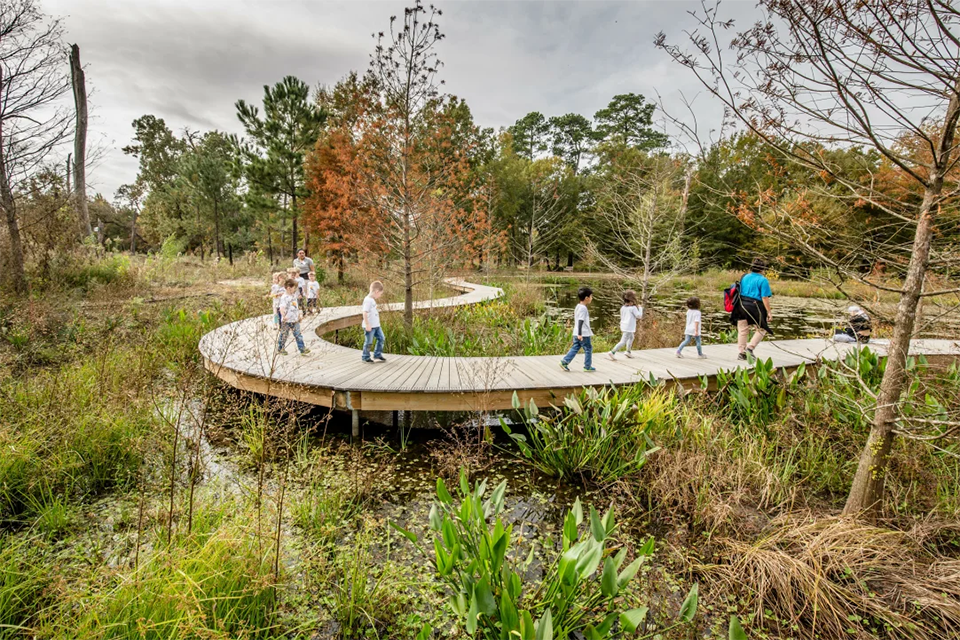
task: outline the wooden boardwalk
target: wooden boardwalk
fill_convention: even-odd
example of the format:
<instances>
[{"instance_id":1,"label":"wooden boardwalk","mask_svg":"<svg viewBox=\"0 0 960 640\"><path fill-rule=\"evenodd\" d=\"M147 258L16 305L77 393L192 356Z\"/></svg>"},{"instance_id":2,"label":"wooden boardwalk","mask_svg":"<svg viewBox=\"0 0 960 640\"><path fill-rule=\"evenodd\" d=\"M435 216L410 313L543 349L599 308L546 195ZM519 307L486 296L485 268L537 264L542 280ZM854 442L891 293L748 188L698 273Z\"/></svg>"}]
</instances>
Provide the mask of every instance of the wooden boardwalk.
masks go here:
<instances>
[{"instance_id":1,"label":"wooden boardwalk","mask_svg":"<svg viewBox=\"0 0 960 640\"><path fill-rule=\"evenodd\" d=\"M362 363L359 349L337 346L320 336L362 322L361 306L328 307L300 323L310 355L297 356L295 344L288 346L289 356L276 354L277 331L271 315L250 318L220 327L201 338L199 347L208 370L237 388L319 405L355 411L483 411L511 408L514 392L523 400L532 398L542 407L586 387L633 384L653 377L674 384L698 384L702 377L712 378L720 371L748 367L746 362L737 360L736 344L709 344L702 347L708 359L697 359L695 349L688 348L683 359L676 358L674 348L635 351L631 360L620 356L612 362L603 351L594 354L595 372L583 372L583 354L578 355L567 373L558 366L560 355L523 357L449 358L385 354L388 363ZM805 363L840 359L859 346L819 339L767 340L756 349L758 358L772 358L776 367L791 369ZM449 278L448 284L464 294L453 297L415 303L418 310L480 303L503 295L500 289ZM911 354L960 356L960 342L949 340L915 340L911 346ZM402 311L402 303L381 306L381 314ZM886 345L884 340L869 343L872 350L883 355Z\"/></svg>"}]
</instances>

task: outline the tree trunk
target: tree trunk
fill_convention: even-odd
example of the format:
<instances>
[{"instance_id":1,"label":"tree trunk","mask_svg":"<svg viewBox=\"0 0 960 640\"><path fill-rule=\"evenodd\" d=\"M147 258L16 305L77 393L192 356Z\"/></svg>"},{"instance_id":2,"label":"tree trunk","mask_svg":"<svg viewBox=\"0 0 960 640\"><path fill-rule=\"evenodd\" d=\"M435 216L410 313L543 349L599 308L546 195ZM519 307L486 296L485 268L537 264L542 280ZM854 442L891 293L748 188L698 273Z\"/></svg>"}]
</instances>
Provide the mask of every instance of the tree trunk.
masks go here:
<instances>
[{"instance_id":1,"label":"tree trunk","mask_svg":"<svg viewBox=\"0 0 960 640\"><path fill-rule=\"evenodd\" d=\"M9 273L9 279L16 293L25 293L27 289L24 267L24 259L21 239L14 199L6 162L4 145L0 143L0 206L3 210L6 219L10 240ZM0 86L3 86L3 66L0 64ZM3 140L2 120L0 120L0 140Z\"/></svg>"},{"instance_id":2,"label":"tree trunk","mask_svg":"<svg viewBox=\"0 0 960 640\"><path fill-rule=\"evenodd\" d=\"M68 157L66 163L66 192L69 198L71 191L71 183L72 161L72 154L68 154Z\"/></svg>"},{"instance_id":3,"label":"tree trunk","mask_svg":"<svg viewBox=\"0 0 960 640\"><path fill-rule=\"evenodd\" d=\"M406 211L403 218L403 231L404 235L403 246L404 268L404 286L405 290L404 307L404 322L407 329L411 331L413 322L413 287L411 233L409 211Z\"/></svg>"},{"instance_id":4,"label":"tree trunk","mask_svg":"<svg viewBox=\"0 0 960 640\"><path fill-rule=\"evenodd\" d=\"M344 257L342 251L338 253L337 260L337 278L338 284L342 285L344 282L345 273L344 264Z\"/></svg>"},{"instance_id":5,"label":"tree trunk","mask_svg":"<svg viewBox=\"0 0 960 640\"><path fill-rule=\"evenodd\" d=\"M215 234L215 243L218 260L222 255L222 249L221 238L220 223L218 203L216 198L214 198L214 212Z\"/></svg>"},{"instance_id":6,"label":"tree trunk","mask_svg":"<svg viewBox=\"0 0 960 640\"><path fill-rule=\"evenodd\" d=\"M139 213L138 209L134 208L133 212L133 216L131 224L131 228L130 247L131 254L135 254L136 250L136 225Z\"/></svg>"},{"instance_id":7,"label":"tree trunk","mask_svg":"<svg viewBox=\"0 0 960 640\"><path fill-rule=\"evenodd\" d=\"M74 154L74 179L75 195L80 221L81 230L87 237L93 233L90 221L86 196L85 171L85 155L88 115L84 73L81 65L78 45L74 44L71 47L70 61L72 81L76 112L76 124Z\"/></svg>"},{"instance_id":8,"label":"tree trunk","mask_svg":"<svg viewBox=\"0 0 960 640\"><path fill-rule=\"evenodd\" d=\"M912 253L897 310L894 333L889 345L886 366L879 390L876 408L869 436L860 456L857 470L843 511L845 515L863 514L871 518L878 516L882 506L885 478L899 401L906 378L905 366L916 317L916 312L928 263L933 231L933 201L937 198L942 187L942 177L937 177L937 184L926 189L916 230Z\"/></svg>"},{"instance_id":9,"label":"tree trunk","mask_svg":"<svg viewBox=\"0 0 960 640\"><path fill-rule=\"evenodd\" d=\"M9 270L11 284L16 293L25 293L27 288L24 270L24 260L22 244L13 195L7 176L4 158L4 150L0 144L0 208L4 210L10 241Z\"/></svg>"},{"instance_id":10,"label":"tree trunk","mask_svg":"<svg viewBox=\"0 0 960 640\"><path fill-rule=\"evenodd\" d=\"M876 408L869 436L860 457L857 470L843 511L845 515L863 514L869 517L876 517L882 508L885 479L900 399L906 379L905 367L929 260L936 215L946 172L952 163L957 125L960 114L960 80L957 81L945 114L938 147L935 151L929 179L920 208L912 251L897 310L894 333L889 345L886 366L878 394Z\"/></svg>"},{"instance_id":11,"label":"tree trunk","mask_svg":"<svg viewBox=\"0 0 960 640\"><path fill-rule=\"evenodd\" d=\"M568 250L568 254L567 265L568 267L573 268L574 264L574 255L572 251Z\"/></svg>"},{"instance_id":12,"label":"tree trunk","mask_svg":"<svg viewBox=\"0 0 960 640\"><path fill-rule=\"evenodd\" d=\"M294 193L291 199L291 207L290 211L292 219L292 232L291 251L291 255L296 256L299 250L298 243L298 223L296 207L296 197Z\"/></svg>"},{"instance_id":13,"label":"tree trunk","mask_svg":"<svg viewBox=\"0 0 960 640\"><path fill-rule=\"evenodd\" d=\"M688 165L685 171L684 182L684 186L681 199L681 206L678 215L679 222L678 227L678 235L683 236L685 225L685 219L688 208L689 195L694 174L694 166Z\"/></svg>"}]
</instances>

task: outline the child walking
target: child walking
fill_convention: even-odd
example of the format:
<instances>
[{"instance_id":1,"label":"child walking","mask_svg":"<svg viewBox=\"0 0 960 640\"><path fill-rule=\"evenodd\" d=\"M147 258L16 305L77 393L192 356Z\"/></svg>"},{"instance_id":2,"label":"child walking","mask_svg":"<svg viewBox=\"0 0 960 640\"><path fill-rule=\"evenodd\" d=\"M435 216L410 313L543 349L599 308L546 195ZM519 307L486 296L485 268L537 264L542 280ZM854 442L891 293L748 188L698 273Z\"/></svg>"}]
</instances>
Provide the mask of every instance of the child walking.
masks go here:
<instances>
[{"instance_id":1,"label":"child walking","mask_svg":"<svg viewBox=\"0 0 960 640\"><path fill-rule=\"evenodd\" d=\"M306 312L316 314L318 311L318 300L320 285L316 280L316 276L315 272L311 271L308 277L306 293Z\"/></svg>"},{"instance_id":2,"label":"child walking","mask_svg":"<svg viewBox=\"0 0 960 640\"><path fill-rule=\"evenodd\" d=\"M702 317L699 298L694 296L689 298L686 302L687 307L685 333L684 339L677 349L676 356L682 358L682 351L691 341L695 341L696 346L699 358L704 359L706 358L702 351L701 337Z\"/></svg>"},{"instance_id":3,"label":"child walking","mask_svg":"<svg viewBox=\"0 0 960 640\"><path fill-rule=\"evenodd\" d=\"M283 285L284 279L284 272L274 272L272 281L271 290L269 296L272 300L272 304L275 326L280 327L281 319L279 309L280 303L280 299L285 293Z\"/></svg>"},{"instance_id":4,"label":"child walking","mask_svg":"<svg viewBox=\"0 0 960 640\"><path fill-rule=\"evenodd\" d=\"M379 281L375 281L370 284L369 295L364 299L362 307L363 311L363 326L365 334L362 355L363 362L371 363L375 361L386 362L382 354L385 338L380 323L377 301L382 294L384 289L383 284ZM376 341L372 359L370 352L370 347Z\"/></svg>"},{"instance_id":5,"label":"child walking","mask_svg":"<svg viewBox=\"0 0 960 640\"><path fill-rule=\"evenodd\" d=\"M622 334L621 339L609 354L610 360L616 360L615 353L621 349L625 349L624 355L628 358L632 358L631 350L637 327L638 320L642 318L643 312L642 307L638 304L635 291L631 290L627 290L622 294L623 304L620 310L620 327Z\"/></svg>"},{"instance_id":6,"label":"child walking","mask_svg":"<svg viewBox=\"0 0 960 640\"><path fill-rule=\"evenodd\" d=\"M592 301L593 291L588 287L581 287L578 291L579 303L575 310L574 317L573 340L571 349L561 361L560 365L563 370L569 371L569 364L582 348L584 352L584 371L589 372L597 371L592 365L592 334L588 306Z\"/></svg>"},{"instance_id":7,"label":"child walking","mask_svg":"<svg viewBox=\"0 0 960 640\"><path fill-rule=\"evenodd\" d=\"M281 298L280 302L281 326L278 341L277 350L280 355L287 355L285 344L288 333L292 330L300 355L308 355L311 351L306 348L301 334L299 321L300 317L299 301L297 293L297 284L295 280L288 278L284 284L285 293Z\"/></svg>"}]
</instances>

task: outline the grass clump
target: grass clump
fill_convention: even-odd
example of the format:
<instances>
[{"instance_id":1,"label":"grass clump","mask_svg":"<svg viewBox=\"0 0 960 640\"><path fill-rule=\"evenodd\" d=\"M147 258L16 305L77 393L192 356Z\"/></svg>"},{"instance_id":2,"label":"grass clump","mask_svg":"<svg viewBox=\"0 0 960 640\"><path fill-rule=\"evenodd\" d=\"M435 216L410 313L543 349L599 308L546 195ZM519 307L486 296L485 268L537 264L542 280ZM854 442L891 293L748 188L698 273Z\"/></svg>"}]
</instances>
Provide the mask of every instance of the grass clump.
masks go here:
<instances>
[{"instance_id":1,"label":"grass clump","mask_svg":"<svg viewBox=\"0 0 960 640\"><path fill-rule=\"evenodd\" d=\"M227 509L221 506L196 515L193 532L177 537L167 546L158 538L156 550L132 572L119 575L101 593L91 594L77 603L83 612L75 623L69 622L69 616L59 619L75 628L76 637L165 639L176 638L271 638L279 634L274 618L276 596L269 553L265 559L259 551L257 541L227 515ZM58 629L58 633L65 634L66 629Z\"/></svg>"},{"instance_id":2,"label":"grass clump","mask_svg":"<svg viewBox=\"0 0 960 640\"><path fill-rule=\"evenodd\" d=\"M0 533L0 638L11 638L29 635L39 613L52 604L49 589L50 576L47 568L40 560L40 554L34 540L30 538L15 538Z\"/></svg>"},{"instance_id":3,"label":"grass clump","mask_svg":"<svg viewBox=\"0 0 960 640\"><path fill-rule=\"evenodd\" d=\"M807 637L852 637L937 639L957 636L960 626L960 560L946 560L930 555L910 533L882 528L846 519L824 518L799 521L786 517L772 522L755 541L724 538L718 541L721 562L705 569L717 581L722 591L743 596L753 610L752 621Z\"/></svg>"}]
</instances>

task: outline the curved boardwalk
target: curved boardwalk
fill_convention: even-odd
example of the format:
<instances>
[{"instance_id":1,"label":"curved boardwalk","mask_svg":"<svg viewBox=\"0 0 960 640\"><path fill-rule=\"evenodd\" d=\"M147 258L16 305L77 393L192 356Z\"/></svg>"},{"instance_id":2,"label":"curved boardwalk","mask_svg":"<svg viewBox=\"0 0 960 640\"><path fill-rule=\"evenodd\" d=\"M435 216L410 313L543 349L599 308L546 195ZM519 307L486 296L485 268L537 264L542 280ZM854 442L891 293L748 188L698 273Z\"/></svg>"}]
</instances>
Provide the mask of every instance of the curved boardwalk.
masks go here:
<instances>
[{"instance_id":1,"label":"curved boardwalk","mask_svg":"<svg viewBox=\"0 0 960 640\"><path fill-rule=\"evenodd\" d=\"M677 360L674 348L635 351L632 359L609 360L604 352L594 354L596 373L582 372L582 354L571 365L571 373L558 368L559 355L519 357L449 358L387 354L388 363L363 364L359 349L337 346L319 335L362 322L361 306L329 307L300 323L310 355L300 357L292 347L288 356L276 355L277 330L270 315L246 319L220 327L201 338L199 347L208 370L237 388L329 407L358 411L426 410L433 411L491 410L511 408L514 391L523 401L532 398L542 407L587 386L624 385L654 378L677 384L698 384L701 377L713 377L719 372L748 366L737 358L736 344L704 345L705 361L692 356ZM766 340L757 349L757 357L772 358L776 367L793 368L801 364L840 358L858 346L818 339ZM415 303L419 310L479 303L501 296L503 290L449 278L447 284L466 293L453 297ZM952 340L913 340L911 354L960 356L960 343ZM871 341L870 349L883 355L886 345L884 340ZM402 311L402 302L381 306L381 313Z\"/></svg>"}]
</instances>

